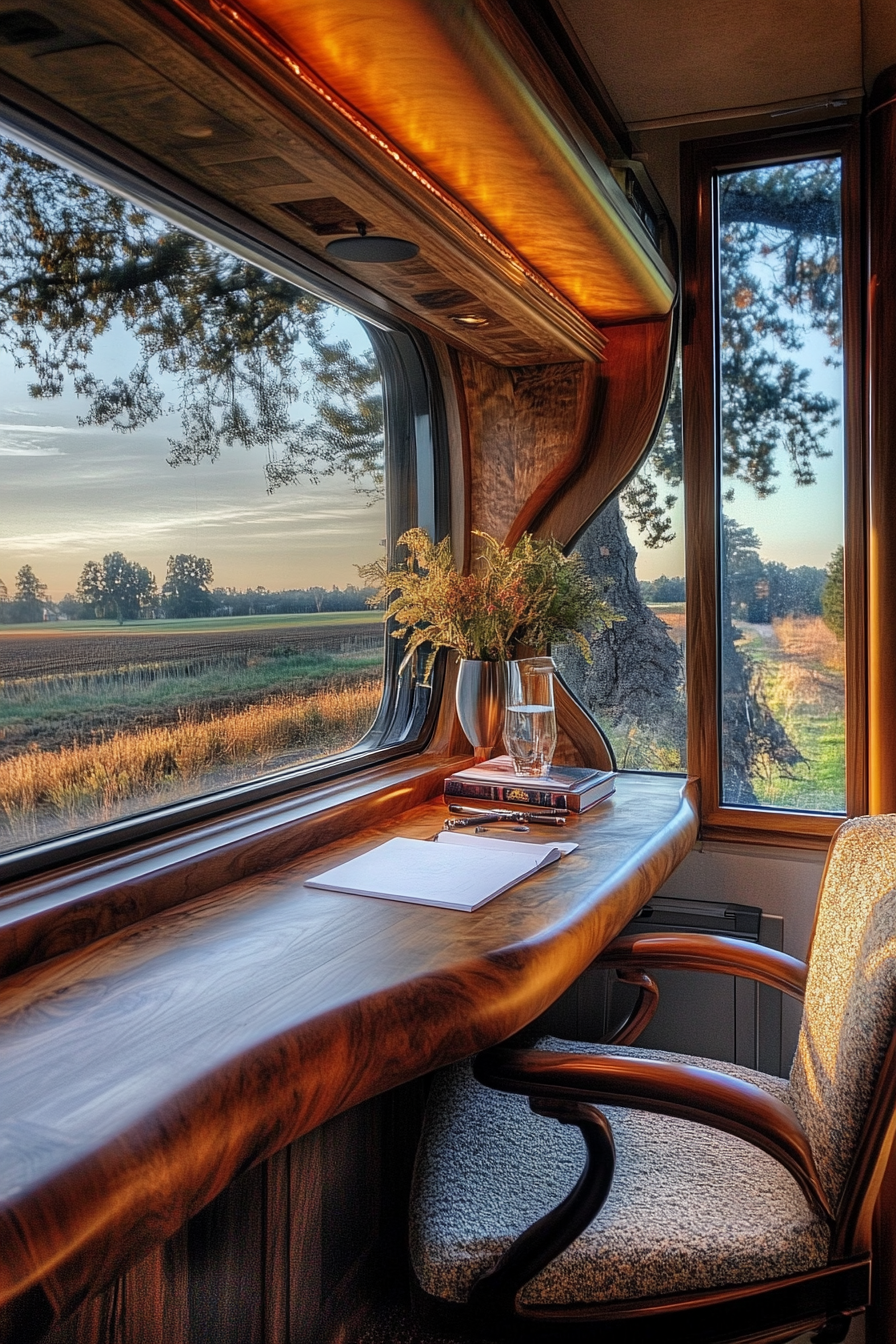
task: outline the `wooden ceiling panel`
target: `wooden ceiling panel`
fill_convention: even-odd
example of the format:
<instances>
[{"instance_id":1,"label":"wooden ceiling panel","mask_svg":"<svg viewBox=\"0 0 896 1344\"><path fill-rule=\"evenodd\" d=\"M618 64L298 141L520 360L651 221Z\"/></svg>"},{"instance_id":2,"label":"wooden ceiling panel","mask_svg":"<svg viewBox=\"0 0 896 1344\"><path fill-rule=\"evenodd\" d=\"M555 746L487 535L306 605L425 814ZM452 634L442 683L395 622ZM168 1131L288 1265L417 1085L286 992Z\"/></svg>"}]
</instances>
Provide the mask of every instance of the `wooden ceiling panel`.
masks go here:
<instances>
[{"instance_id":1,"label":"wooden ceiling panel","mask_svg":"<svg viewBox=\"0 0 896 1344\"><path fill-rule=\"evenodd\" d=\"M406 155L409 171L437 183L578 308L596 321L612 322L665 316L674 299L674 282L599 151L544 102L471 0L392 0L377 5L358 0L216 0L221 15L266 41L296 77L351 117L367 122L372 143L387 138L381 152Z\"/></svg>"},{"instance_id":2,"label":"wooden ceiling panel","mask_svg":"<svg viewBox=\"0 0 896 1344\"><path fill-rule=\"evenodd\" d=\"M516 365L600 358L605 339L593 323L547 284L506 263L437 202L421 201L403 175L369 171L367 145L351 135L334 135L325 117L309 117L278 71L267 87L260 87L258 66L248 73L233 62L227 42L223 51L206 46L205 32L187 31L174 20L151 19L122 0L110 0L90 16L90 30L78 0L38 0L61 36L0 47L0 71L106 133L135 148L167 170L243 212L306 253L335 278L340 272L352 281L349 292L386 300L394 313L443 336L448 342L501 364ZM339 232L317 231L301 218L303 202L338 201L338 224L352 228L360 218L382 233L411 238L422 249L413 261L373 267L327 259L324 247ZM5 94L15 102L16 86L7 82Z\"/></svg>"}]
</instances>

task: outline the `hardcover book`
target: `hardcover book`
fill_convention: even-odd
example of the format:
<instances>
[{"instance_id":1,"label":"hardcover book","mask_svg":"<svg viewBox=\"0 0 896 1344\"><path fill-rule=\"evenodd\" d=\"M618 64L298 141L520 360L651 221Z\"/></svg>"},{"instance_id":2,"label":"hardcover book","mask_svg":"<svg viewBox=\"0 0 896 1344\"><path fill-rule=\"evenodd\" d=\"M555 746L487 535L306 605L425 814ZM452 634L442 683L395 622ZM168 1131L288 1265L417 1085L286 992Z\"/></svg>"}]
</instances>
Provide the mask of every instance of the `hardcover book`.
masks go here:
<instances>
[{"instance_id":1,"label":"hardcover book","mask_svg":"<svg viewBox=\"0 0 896 1344\"><path fill-rule=\"evenodd\" d=\"M563 808L573 812L582 812L597 804L615 790L615 776L614 772L564 765L553 767L547 776L532 777L515 775L511 758L504 755L455 773L444 781L444 795L447 801L466 799L505 806Z\"/></svg>"}]
</instances>

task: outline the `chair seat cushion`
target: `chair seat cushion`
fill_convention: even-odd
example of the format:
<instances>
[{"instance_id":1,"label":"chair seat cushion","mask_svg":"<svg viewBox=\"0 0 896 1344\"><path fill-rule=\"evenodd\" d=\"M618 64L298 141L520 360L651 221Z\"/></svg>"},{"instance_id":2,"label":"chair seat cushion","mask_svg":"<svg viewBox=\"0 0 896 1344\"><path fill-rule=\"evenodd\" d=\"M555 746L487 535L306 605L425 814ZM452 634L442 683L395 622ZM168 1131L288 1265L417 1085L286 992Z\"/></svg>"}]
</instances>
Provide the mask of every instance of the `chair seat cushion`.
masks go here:
<instances>
[{"instance_id":1,"label":"chair seat cushion","mask_svg":"<svg viewBox=\"0 0 896 1344\"><path fill-rule=\"evenodd\" d=\"M772 1158L741 1139L693 1122L632 1109L602 1106L613 1130L618 1158L612 1188L604 1206L587 1230L524 1288L522 1301L532 1303L606 1302L759 1281L818 1268L827 1262L829 1237L826 1225L811 1209L793 1178ZM586 1153L579 1129L532 1115L526 1098L500 1093L476 1083L469 1061L442 1072L433 1086L415 1172L411 1227L412 1255L420 1285L434 1297L464 1302L472 1284L527 1227L559 1203L579 1178ZM538 1049L662 1059L714 1069L754 1083L781 1100L787 1101L786 1081L731 1064L667 1052L542 1039Z\"/></svg>"}]
</instances>

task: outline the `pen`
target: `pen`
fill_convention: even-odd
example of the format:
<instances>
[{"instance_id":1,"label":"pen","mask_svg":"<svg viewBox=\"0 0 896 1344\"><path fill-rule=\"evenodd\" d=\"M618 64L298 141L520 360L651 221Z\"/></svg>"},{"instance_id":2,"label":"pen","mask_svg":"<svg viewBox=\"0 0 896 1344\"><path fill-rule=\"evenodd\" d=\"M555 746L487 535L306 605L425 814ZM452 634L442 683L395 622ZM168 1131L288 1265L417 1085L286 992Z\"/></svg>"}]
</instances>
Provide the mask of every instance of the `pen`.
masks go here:
<instances>
[{"instance_id":1,"label":"pen","mask_svg":"<svg viewBox=\"0 0 896 1344\"><path fill-rule=\"evenodd\" d=\"M553 826L565 826L567 819L563 816L545 816L522 812L502 811L486 811L474 809L463 809L475 815L457 816L446 819L444 824L446 829L458 829L482 823L504 821Z\"/></svg>"},{"instance_id":2,"label":"pen","mask_svg":"<svg viewBox=\"0 0 896 1344\"><path fill-rule=\"evenodd\" d=\"M485 833L490 833L505 834L509 832L521 833L519 832L529 833L529 827L525 825L513 824L505 821L491 825L479 825L475 827L474 834Z\"/></svg>"},{"instance_id":3,"label":"pen","mask_svg":"<svg viewBox=\"0 0 896 1344\"><path fill-rule=\"evenodd\" d=\"M545 809L537 813L524 813L518 810L513 810L494 808L476 808L455 804L448 804L449 812L458 814L497 816L519 820L533 821L537 819L553 819L558 817L565 818L568 814L568 809L555 808Z\"/></svg>"}]
</instances>

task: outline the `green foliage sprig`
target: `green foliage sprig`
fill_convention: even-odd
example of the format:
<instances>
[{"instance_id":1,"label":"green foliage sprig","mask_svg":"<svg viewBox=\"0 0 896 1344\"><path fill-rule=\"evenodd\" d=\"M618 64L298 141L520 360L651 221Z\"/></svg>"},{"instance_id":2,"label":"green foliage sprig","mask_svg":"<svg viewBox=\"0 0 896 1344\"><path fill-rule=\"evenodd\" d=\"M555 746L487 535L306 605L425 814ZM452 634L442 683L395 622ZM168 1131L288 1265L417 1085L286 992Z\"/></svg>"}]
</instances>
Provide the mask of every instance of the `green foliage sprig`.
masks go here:
<instances>
[{"instance_id":1,"label":"green foliage sprig","mask_svg":"<svg viewBox=\"0 0 896 1344\"><path fill-rule=\"evenodd\" d=\"M428 681L437 651L443 647L455 649L464 660L503 661L513 658L515 644L543 651L553 642L573 642L590 663L593 656L584 632L605 629L615 621L625 620L606 600L606 588L594 583L577 552L567 557L556 542L525 534L511 549L484 532L473 532L482 544L470 574L460 574L455 565L448 537L435 544L424 528L408 530L398 541L409 551L404 567L390 570L384 560L358 569L362 579L378 587L367 603L373 607L387 603L384 618L396 621L393 637L408 640L402 670L424 644L431 645L424 672Z\"/></svg>"}]
</instances>

